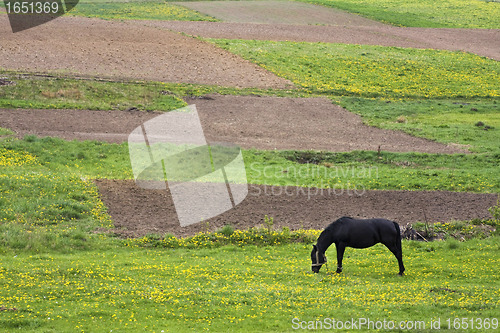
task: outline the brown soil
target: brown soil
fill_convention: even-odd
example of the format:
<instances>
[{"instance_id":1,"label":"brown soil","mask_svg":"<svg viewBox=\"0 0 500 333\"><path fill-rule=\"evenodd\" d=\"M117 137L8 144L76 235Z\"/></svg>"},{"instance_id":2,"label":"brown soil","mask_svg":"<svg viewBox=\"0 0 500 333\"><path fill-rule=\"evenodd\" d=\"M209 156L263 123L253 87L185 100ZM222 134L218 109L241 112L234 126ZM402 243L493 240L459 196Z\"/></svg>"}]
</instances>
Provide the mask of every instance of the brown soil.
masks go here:
<instances>
[{"instance_id":1,"label":"brown soil","mask_svg":"<svg viewBox=\"0 0 500 333\"><path fill-rule=\"evenodd\" d=\"M379 145L382 150L398 152L406 152L415 151L433 153L444 153L465 152L461 149L441 144L428 140L414 137L398 131L384 130L364 125L360 117L334 104L326 98L287 98L243 96L211 96L211 99L188 101L197 105L204 130L208 140L214 142L231 142L239 145L244 148L310 150L341 151L364 150L378 150Z\"/></svg>"},{"instance_id":2,"label":"brown soil","mask_svg":"<svg viewBox=\"0 0 500 333\"><path fill-rule=\"evenodd\" d=\"M114 21L74 17L61 17L41 26L13 34L8 25L7 15L0 15L0 42L0 68L19 71L44 72L121 79L150 80L168 82L194 83L238 87L282 88L291 86L291 82L278 77L258 66L242 59L211 44L164 29Z\"/></svg>"},{"instance_id":3,"label":"brown soil","mask_svg":"<svg viewBox=\"0 0 500 333\"><path fill-rule=\"evenodd\" d=\"M455 220L467 220L475 218L490 218L486 209L496 203L496 194L483 194L428 191L357 191L345 189L343 193L339 190L335 193L313 188L282 187L249 185L249 193L246 199L235 208L220 215L197 224L184 227L180 227L169 191L159 190L147 190L137 187L133 181L97 180L97 185L110 214L115 223L115 232L126 237L141 236L151 233L165 234L169 233L179 236L189 236L201 231L214 231L228 223L239 230L263 225L265 215L274 218L275 227L287 226L291 229L322 229L335 219L345 215L362 218L384 217L402 224L419 221L440 222Z\"/></svg>"},{"instance_id":4,"label":"brown soil","mask_svg":"<svg viewBox=\"0 0 500 333\"><path fill-rule=\"evenodd\" d=\"M15 132L17 137L21 138L27 135L36 135L40 137L50 136L62 138L68 140L95 140L113 143L119 143L126 142L130 133L144 122L152 118L161 114L157 112L153 113L137 111L100 111L78 110L43 110L21 109L0 109L0 127L11 129Z\"/></svg>"},{"instance_id":5,"label":"brown soil","mask_svg":"<svg viewBox=\"0 0 500 333\"><path fill-rule=\"evenodd\" d=\"M408 135L402 132L380 129L364 125L360 117L341 108L325 98L291 98L211 95L204 99L188 100L189 104L196 104L207 142L226 142L233 143L245 148L292 150L314 150L337 151L368 150L381 150L397 152L455 153L465 151L459 148ZM46 110L0 110L0 126L14 130L20 138L27 134L61 137L65 139L98 140L116 143L126 142L129 134L144 122L161 114L157 112L123 111Z\"/></svg>"}]
</instances>

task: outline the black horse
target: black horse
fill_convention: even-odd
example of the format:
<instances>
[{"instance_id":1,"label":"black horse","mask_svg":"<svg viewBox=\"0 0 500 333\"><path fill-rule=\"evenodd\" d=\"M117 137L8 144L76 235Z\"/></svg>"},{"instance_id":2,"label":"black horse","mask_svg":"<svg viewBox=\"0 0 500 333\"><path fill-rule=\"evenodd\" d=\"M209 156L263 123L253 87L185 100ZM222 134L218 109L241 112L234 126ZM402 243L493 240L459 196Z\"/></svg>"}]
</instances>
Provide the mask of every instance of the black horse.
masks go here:
<instances>
[{"instance_id":1,"label":"black horse","mask_svg":"<svg viewBox=\"0 0 500 333\"><path fill-rule=\"evenodd\" d=\"M346 247L359 248L367 248L379 243L384 244L397 258L399 265L399 275L403 275L405 270L402 259L402 252L400 226L395 222L384 219L368 219L364 220L347 217L342 217L329 225L320 235L311 253L312 269L313 273L318 273L322 265L327 262L325 252L332 243L335 243L337 252L337 273L342 273L342 261L344 253Z\"/></svg>"}]
</instances>

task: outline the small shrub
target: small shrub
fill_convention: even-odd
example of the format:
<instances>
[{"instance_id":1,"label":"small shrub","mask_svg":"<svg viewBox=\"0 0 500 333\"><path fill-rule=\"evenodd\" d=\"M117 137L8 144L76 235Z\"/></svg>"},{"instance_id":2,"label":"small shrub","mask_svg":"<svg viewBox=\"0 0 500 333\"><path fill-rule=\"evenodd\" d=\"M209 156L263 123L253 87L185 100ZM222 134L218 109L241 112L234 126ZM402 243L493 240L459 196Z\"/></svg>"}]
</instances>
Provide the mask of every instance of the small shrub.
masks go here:
<instances>
[{"instance_id":1,"label":"small shrub","mask_svg":"<svg viewBox=\"0 0 500 333\"><path fill-rule=\"evenodd\" d=\"M456 249L460 247L460 243L455 239L453 238L451 238L447 240L447 247L450 249Z\"/></svg>"},{"instance_id":2,"label":"small shrub","mask_svg":"<svg viewBox=\"0 0 500 333\"><path fill-rule=\"evenodd\" d=\"M226 236L231 236L234 232L234 228L230 225L226 225L222 228L217 232Z\"/></svg>"},{"instance_id":3,"label":"small shrub","mask_svg":"<svg viewBox=\"0 0 500 333\"><path fill-rule=\"evenodd\" d=\"M38 139L36 135L25 135L24 137L24 141L29 142L36 142Z\"/></svg>"},{"instance_id":4,"label":"small shrub","mask_svg":"<svg viewBox=\"0 0 500 333\"><path fill-rule=\"evenodd\" d=\"M270 233L274 224L274 218L272 217L270 218L266 215L265 214L264 222L267 228L269 233Z\"/></svg>"},{"instance_id":5,"label":"small shrub","mask_svg":"<svg viewBox=\"0 0 500 333\"><path fill-rule=\"evenodd\" d=\"M500 221L500 193L497 197L497 203L496 205L489 208L488 210L493 217L495 221L495 222L497 225Z\"/></svg>"}]
</instances>

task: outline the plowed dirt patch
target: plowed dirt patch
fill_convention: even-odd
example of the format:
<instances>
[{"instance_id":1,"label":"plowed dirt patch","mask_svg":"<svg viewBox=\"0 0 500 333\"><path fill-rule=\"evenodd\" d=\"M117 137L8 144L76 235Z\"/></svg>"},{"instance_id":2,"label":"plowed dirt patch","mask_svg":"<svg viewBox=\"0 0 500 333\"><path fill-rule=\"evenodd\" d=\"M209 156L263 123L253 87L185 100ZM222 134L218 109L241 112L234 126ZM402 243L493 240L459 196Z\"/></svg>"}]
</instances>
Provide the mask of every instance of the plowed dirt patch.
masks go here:
<instances>
[{"instance_id":1,"label":"plowed dirt patch","mask_svg":"<svg viewBox=\"0 0 500 333\"><path fill-rule=\"evenodd\" d=\"M43 25L14 34L10 31L7 15L0 15L0 42L0 68L21 71L70 74L118 79L152 80L157 81L208 84L237 87L283 88L292 85L289 81L278 77L258 66L208 43L160 28L113 21L74 17L62 17Z\"/></svg>"},{"instance_id":2,"label":"plowed dirt patch","mask_svg":"<svg viewBox=\"0 0 500 333\"><path fill-rule=\"evenodd\" d=\"M249 185L249 193L246 199L235 208L203 222L185 227L180 227L170 193L164 190L147 190L137 187L134 181L98 180L97 185L102 198L114 222L116 232L122 236L131 237L143 236L149 233L169 233L179 236L189 236L205 230L215 231L228 223L238 229L245 229L263 224L265 215L274 218L275 227L288 226L291 230L300 228L313 229L322 229L334 220L342 216L349 216L363 218L383 217L405 224L409 222L425 221L425 216L431 222L441 222L455 220L469 220L475 218L489 218L487 208L495 204L496 194L413 191L338 191L334 192L313 188L283 187L256 185Z\"/></svg>"},{"instance_id":3,"label":"plowed dirt patch","mask_svg":"<svg viewBox=\"0 0 500 333\"><path fill-rule=\"evenodd\" d=\"M401 152L454 153L465 150L421 138L417 138L398 131L384 130L364 125L361 118L332 103L327 98L291 98L211 95L203 99L188 100L189 104L196 104L206 139L210 142L227 142L236 144L244 148L292 150L317 150L332 151L379 150ZM20 138L27 134L61 137L65 139L98 140L116 143L126 142L129 134L144 122L162 114L158 112L121 111L49 110L18 110L0 109L0 127L13 129Z\"/></svg>"},{"instance_id":4,"label":"plowed dirt patch","mask_svg":"<svg viewBox=\"0 0 500 333\"><path fill-rule=\"evenodd\" d=\"M189 104L196 103L207 139L214 142L233 142L245 148L308 150L342 151L363 150L383 150L397 152L410 152L415 151L431 153L449 153L464 152L463 150L428 140L414 137L399 131L384 130L364 125L360 116L354 114L336 105L326 98L290 98L218 95L214 95L207 99L199 100L188 100Z\"/></svg>"}]
</instances>

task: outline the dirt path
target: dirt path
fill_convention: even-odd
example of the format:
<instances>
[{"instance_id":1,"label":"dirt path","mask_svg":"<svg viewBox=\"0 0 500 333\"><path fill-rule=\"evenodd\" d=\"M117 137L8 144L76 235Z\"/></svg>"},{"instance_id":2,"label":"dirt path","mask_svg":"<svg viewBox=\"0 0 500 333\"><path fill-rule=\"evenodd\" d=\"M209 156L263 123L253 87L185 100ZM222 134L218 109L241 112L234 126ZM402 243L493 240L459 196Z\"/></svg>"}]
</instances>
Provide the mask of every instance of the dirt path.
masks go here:
<instances>
[{"instance_id":1,"label":"dirt path","mask_svg":"<svg viewBox=\"0 0 500 333\"><path fill-rule=\"evenodd\" d=\"M292 150L319 150L332 151L377 150L380 145L381 150L399 152L451 153L464 152L462 149L411 136L399 131L384 130L364 125L360 117L341 108L325 98L291 98L211 95L205 99L188 100L189 104L196 104L205 135L209 142L226 142L233 143L245 148ZM0 109L0 126L14 130L20 138L27 134L61 137L65 139L98 140L117 143L126 142L129 134L144 122L161 114L154 112L59 110L18 110Z\"/></svg>"},{"instance_id":2,"label":"dirt path","mask_svg":"<svg viewBox=\"0 0 500 333\"><path fill-rule=\"evenodd\" d=\"M425 221L424 214L430 222L442 222L456 220L467 220L475 218L489 218L488 208L496 203L496 194L479 194L469 193L412 191L347 191L343 193L339 190L335 193L319 189L249 185L249 194L244 201L233 209L201 223L184 227L180 227L172 200L168 191L140 189L133 181L100 180L96 182L103 200L109 210L109 213L115 222L116 232L122 236L131 237L141 236L151 233L171 233L177 236L188 236L207 229L207 223L211 232L229 223L238 229L245 229L263 224L265 215L274 218L275 226L280 227L287 226L291 229L322 229L336 218L347 216L363 218L382 217L394 220L401 224L419 221Z\"/></svg>"},{"instance_id":3,"label":"dirt path","mask_svg":"<svg viewBox=\"0 0 500 333\"><path fill-rule=\"evenodd\" d=\"M60 73L119 79L123 78L128 79L207 84L236 87L282 88L292 86L289 81L278 77L258 66L237 56L218 48L211 44L164 29L122 22L75 17L61 17L44 25L13 34L8 25L7 15L0 15L0 68L19 71Z\"/></svg>"},{"instance_id":4,"label":"dirt path","mask_svg":"<svg viewBox=\"0 0 500 333\"><path fill-rule=\"evenodd\" d=\"M372 27L385 25L382 23L372 20L340 10L296 1L271 0L271 1L258 0L256 1L200 1L176 2L175 4L189 8L216 18L224 22L243 23L274 24L309 25L330 25L353 26L367 26Z\"/></svg>"},{"instance_id":5,"label":"dirt path","mask_svg":"<svg viewBox=\"0 0 500 333\"><path fill-rule=\"evenodd\" d=\"M457 51L464 51L495 59L500 61L500 30L488 29L471 29L415 28L397 27L385 24L337 9L322 6L291 1L264 1L211 1L179 2L178 4L218 18L223 22L198 22L152 21L147 24L154 26L159 26L197 36L212 38L243 39L319 42L376 45L419 48L430 48Z\"/></svg>"}]
</instances>

